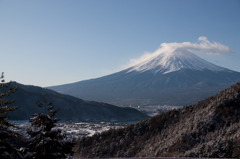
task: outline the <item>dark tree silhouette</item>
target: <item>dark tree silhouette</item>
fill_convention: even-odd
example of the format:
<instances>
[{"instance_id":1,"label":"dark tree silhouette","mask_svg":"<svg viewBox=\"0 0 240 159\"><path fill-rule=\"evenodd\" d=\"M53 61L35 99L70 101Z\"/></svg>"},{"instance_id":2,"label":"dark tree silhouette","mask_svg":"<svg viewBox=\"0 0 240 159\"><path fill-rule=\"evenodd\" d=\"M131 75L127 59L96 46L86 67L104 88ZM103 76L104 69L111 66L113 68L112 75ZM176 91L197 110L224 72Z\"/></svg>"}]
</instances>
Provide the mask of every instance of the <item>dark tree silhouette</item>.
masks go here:
<instances>
[{"instance_id":1,"label":"dark tree silhouette","mask_svg":"<svg viewBox=\"0 0 240 159\"><path fill-rule=\"evenodd\" d=\"M28 149L31 154L29 154L24 158L46 159L50 159L48 158L55 159L66 158L67 156L72 154L72 150L73 144L69 141L66 140L66 136L62 133L60 129L55 128L56 124L58 120L55 116L56 112L53 108L53 104L52 103L48 103L46 99L45 98L43 103L38 103L38 106L45 110L41 113L34 114L34 115L30 120L31 127L27 130L27 132L30 137L28 145Z\"/></svg>"},{"instance_id":2,"label":"dark tree silhouette","mask_svg":"<svg viewBox=\"0 0 240 159\"><path fill-rule=\"evenodd\" d=\"M15 147L11 144L11 140L15 138L15 139L20 135L12 130L11 131L11 127L15 127L14 125L8 122L8 112L11 111L12 111L18 108L17 106L9 106L9 104L11 104L15 101L13 100L7 99L8 96L16 91L17 87L10 87L11 82L7 82L7 84L4 80L4 74L2 73L0 77L1 82L0 85L0 158L3 159L19 158L18 152Z\"/></svg>"}]
</instances>

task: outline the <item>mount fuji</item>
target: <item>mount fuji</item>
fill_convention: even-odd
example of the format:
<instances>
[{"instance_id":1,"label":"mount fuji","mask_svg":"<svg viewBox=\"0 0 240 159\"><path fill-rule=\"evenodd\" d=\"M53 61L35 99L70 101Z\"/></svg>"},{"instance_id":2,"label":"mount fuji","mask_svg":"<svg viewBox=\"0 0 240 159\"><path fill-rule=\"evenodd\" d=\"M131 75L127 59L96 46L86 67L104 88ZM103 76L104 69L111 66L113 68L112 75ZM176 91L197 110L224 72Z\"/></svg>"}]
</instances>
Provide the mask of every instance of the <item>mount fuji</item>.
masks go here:
<instances>
[{"instance_id":1,"label":"mount fuji","mask_svg":"<svg viewBox=\"0 0 240 159\"><path fill-rule=\"evenodd\" d=\"M105 102L122 106L155 105L186 105L194 103L204 99L240 81L240 73L213 64L201 58L189 51L178 49L176 49L170 52L161 52L142 62L119 72L102 77L69 84L49 87L49 88L58 92L89 100L93 100Z\"/></svg>"}]
</instances>

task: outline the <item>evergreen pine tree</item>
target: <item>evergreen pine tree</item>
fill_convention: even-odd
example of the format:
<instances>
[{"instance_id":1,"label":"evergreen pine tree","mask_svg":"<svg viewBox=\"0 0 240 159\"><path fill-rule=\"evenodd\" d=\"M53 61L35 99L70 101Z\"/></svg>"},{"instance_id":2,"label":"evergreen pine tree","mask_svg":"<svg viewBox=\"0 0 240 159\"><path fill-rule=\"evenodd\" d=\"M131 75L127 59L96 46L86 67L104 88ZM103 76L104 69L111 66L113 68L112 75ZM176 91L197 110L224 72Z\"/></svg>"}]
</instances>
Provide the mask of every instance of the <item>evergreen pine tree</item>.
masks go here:
<instances>
[{"instance_id":1,"label":"evergreen pine tree","mask_svg":"<svg viewBox=\"0 0 240 159\"><path fill-rule=\"evenodd\" d=\"M5 83L4 79L4 75L2 72L2 74L0 77L1 82L0 85L0 158L2 159L6 159L19 158L18 152L14 146L10 143L10 140L15 138L16 139L19 134L18 134L9 128L14 127L14 125L8 122L8 112L17 109L17 106L10 106L8 105L14 102L14 100L7 99L8 96L16 91L17 87L13 87L9 88L11 82L9 82Z\"/></svg>"},{"instance_id":2,"label":"evergreen pine tree","mask_svg":"<svg viewBox=\"0 0 240 159\"><path fill-rule=\"evenodd\" d=\"M32 156L29 158L41 159L54 159L67 158L67 154L68 155L72 154L72 150L73 144L70 142L66 140L66 136L62 133L60 129L55 128L58 119L55 118L56 111L52 109L54 108L53 107L52 103L47 103L45 99L43 103L38 104L38 106L43 108L44 109L48 109L44 111L46 112L40 113L34 114L34 115L30 120L31 127L27 130L27 132L30 137L28 145L28 148L31 153ZM29 153L28 156L29 157Z\"/></svg>"}]
</instances>

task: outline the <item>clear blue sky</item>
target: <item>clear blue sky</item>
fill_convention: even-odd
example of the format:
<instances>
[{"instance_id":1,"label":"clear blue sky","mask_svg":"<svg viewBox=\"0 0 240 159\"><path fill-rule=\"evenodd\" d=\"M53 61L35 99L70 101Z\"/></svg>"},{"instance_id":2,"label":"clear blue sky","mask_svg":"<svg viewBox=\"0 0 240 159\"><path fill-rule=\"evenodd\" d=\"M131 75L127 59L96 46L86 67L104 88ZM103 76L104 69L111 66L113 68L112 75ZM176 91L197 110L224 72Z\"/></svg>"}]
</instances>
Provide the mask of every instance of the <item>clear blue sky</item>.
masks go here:
<instances>
[{"instance_id":1,"label":"clear blue sky","mask_svg":"<svg viewBox=\"0 0 240 159\"><path fill-rule=\"evenodd\" d=\"M117 0L31 0L0 0L0 72L5 72L6 79L16 81L25 84L29 84L43 86L48 86L69 83L102 76L121 70L124 66L128 64L130 59L137 58L146 52L152 52L158 49L161 43L184 42L196 43L199 36L206 36L210 42L215 41L229 47L234 53L219 55L203 55L202 57L216 64L238 71L240 70L240 0Z\"/></svg>"}]
</instances>

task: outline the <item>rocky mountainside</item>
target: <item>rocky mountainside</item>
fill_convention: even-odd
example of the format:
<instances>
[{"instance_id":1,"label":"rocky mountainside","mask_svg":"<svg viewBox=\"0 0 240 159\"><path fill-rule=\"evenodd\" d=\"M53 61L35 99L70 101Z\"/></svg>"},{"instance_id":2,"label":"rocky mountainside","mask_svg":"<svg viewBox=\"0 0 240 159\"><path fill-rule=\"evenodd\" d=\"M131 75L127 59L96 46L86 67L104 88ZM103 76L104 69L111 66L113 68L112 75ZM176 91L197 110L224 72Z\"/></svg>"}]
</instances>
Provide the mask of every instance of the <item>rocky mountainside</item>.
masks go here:
<instances>
[{"instance_id":1,"label":"rocky mountainside","mask_svg":"<svg viewBox=\"0 0 240 159\"><path fill-rule=\"evenodd\" d=\"M111 130L92 137L82 139L75 148L76 153L75 156L80 157L160 157L192 157L231 158L236 158L240 156L240 83L237 84L223 91L218 94L196 104L184 107L184 108L167 112L154 117L129 126L125 128L117 130Z\"/></svg>"},{"instance_id":2,"label":"rocky mountainside","mask_svg":"<svg viewBox=\"0 0 240 159\"><path fill-rule=\"evenodd\" d=\"M126 108L118 107L113 105L91 101L87 101L76 98L68 95L64 95L53 91L48 89L40 88L42 87L30 86L23 85L14 82L11 86L18 86L19 88L15 93L7 98L16 100L15 105L19 106L18 109L10 113L10 120L28 120L35 113L41 112L43 110L38 107L36 103L43 102L46 97L48 102L52 102L56 110L58 110L57 117L62 120L83 121L138 121L146 118L146 115L142 113L137 110L130 108Z\"/></svg>"},{"instance_id":3,"label":"rocky mountainside","mask_svg":"<svg viewBox=\"0 0 240 159\"><path fill-rule=\"evenodd\" d=\"M71 95L80 98L90 100L102 101L114 104L126 106L133 105L131 106L146 105L186 105L195 103L217 93L218 92L240 81L240 73L212 64L190 52L181 50L175 50L171 52L162 52L151 58L134 66L119 72L106 76L95 79L87 80L65 85L55 86L49 88L58 92Z\"/></svg>"}]
</instances>

